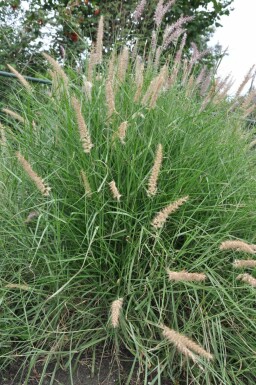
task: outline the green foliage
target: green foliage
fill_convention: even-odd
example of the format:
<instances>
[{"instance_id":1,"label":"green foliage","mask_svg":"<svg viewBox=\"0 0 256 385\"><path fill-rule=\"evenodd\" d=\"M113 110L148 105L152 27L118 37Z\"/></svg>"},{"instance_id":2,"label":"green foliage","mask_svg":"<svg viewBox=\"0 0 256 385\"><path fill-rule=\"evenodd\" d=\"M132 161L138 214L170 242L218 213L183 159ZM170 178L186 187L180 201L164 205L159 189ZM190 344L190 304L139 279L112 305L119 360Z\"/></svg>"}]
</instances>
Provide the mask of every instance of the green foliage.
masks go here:
<instances>
[{"instance_id":1,"label":"green foliage","mask_svg":"<svg viewBox=\"0 0 256 385\"><path fill-rule=\"evenodd\" d=\"M131 16L137 5L137 0L127 1L102 1L96 0L92 1L80 0L69 1L65 0L52 1L32 0L27 1L29 8L24 10L24 3L20 0L0 1L0 11L1 24L0 31L1 43L0 54L2 70L6 63L22 68L26 67L26 72L33 70L43 71L43 64L39 52L42 46L53 49L59 56L59 45L65 47L69 64L75 66L79 60L81 54L87 51L89 42L95 40L97 24L100 14L105 16L105 30L104 43L106 48L112 47L113 43L128 41L134 42L138 37L141 42L141 51L146 43L151 41L151 33L154 28L153 16L158 1L149 0L142 20L135 26ZM187 42L188 49L193 41L202 51L205 47L213 28L219 26L220 16L229 14L232 0L212 1L206 0L177 0L175 4L167 14L163 21L161 29L163 31L166 25L175 21L183 15L196 17L187 26L188 37ZM173 50L170 48L168 54Z\"/></svg>"},{"instance_id":2,"label":"green foliage","mask_svg":"<svg viewBox=\"0 0 256 385\"><path fill-rule=\"evenodd\" d=\"M182 67L177 81L161 92L154 109L133 100L137 87L134 75L134 62L130 62L125 81L121 84L114 75L115 104L116 112L109 118L106 96L106 63L98 68L93 79L92 99L85 95L81 76L69 70L71 80L67 91L59 81L48 94L47 89L13 97L13 107L25 120L25 125L6 115L5 144L1 146L0 173L0 199L1 353L2 366L6 367L20 356L30 365L23 370L28 379L35 362L66 361L85 352L93 355L101 349L114 351L116 360L124 350L128 351L138 364L142 382L160 383L166 377L173 383L186 384L215 385L254 385L256 369L254 353L256 349L255 306L255 289L237 280L238 272L231 266L235 258L243 257L241 253L219 251L220 242L227 239L241 239L255 243L256 223L255 201L256 197L255 164L255 152L248 149L249 136L244 134L239 113L228 113L229 103L212 101L202 110L202 101L195 85L181 86ZM198 357L198 365L181 355L162 335L161 323L193 339L214 355L212 363ZM77 119L71 100L72 95L78 98L94 146L89 153L85 153L82 146ZM157 230L151 225L155 215L167 205L186 195L190 199L169 217L162 229ZM151 198L146 194L157 147L160 142L163 147L163 160L157 185L157 194ZM42 195L15 156L16 150L21 153L35 171L51 189L49 196ZM166 272L167 268L176 271L202 272L208 276L205 282L169 282ZM111 326L110 313L111 303L118 298L124 298L119 327L115 329ZM148 66L144 74L143 96L157 71ZM129 122L124 145L115 134L123 121ZM93 194L86 194L80 173L82 169L86 173ZM119 202L112 196L109 185L113 179L122 196Z\"/></svg>"}]
</instances>

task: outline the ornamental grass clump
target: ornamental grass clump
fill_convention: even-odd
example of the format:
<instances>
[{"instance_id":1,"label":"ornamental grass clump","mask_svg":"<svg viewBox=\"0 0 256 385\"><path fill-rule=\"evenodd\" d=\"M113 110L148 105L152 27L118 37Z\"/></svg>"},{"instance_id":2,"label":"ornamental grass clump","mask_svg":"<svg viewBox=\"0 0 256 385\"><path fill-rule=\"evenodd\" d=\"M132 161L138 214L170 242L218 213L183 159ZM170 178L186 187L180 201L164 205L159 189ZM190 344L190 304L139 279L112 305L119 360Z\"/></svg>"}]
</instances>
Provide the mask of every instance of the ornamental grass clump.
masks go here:
<instances>
[{"instance_id":1,"label":"ornamental grass clump","mask_svg":"<svg viewBox=\"0 0 256 385\"><path fill-rule=\"evenodd\" d=\"M230 101L223 96L223 88L204 70L198 78L202 68L196 59L202 56L194 45L194 57L182 59L185 35L177 41L178 53L166 63L162 56L156 71L154 54L133 58L128 47L101 60L100 53L91 65L85 63L82 75L68 69L69 77L55 60L44 54L56 75L52 92L47 88L28 89L24 86L3 111L0 153L0 220L1 334L0 357L2 369L7 369L16 362L18 383L24 383L33 377L38 362L46 373L48 364L66 365L68 381L73 384L72 369L75 360L93 357L92 365L107 353L116 360L126 355L135 362L124 382L160 384L166 379L171 384L230 385L255 384L256 363L255 282L256 199L255 150L249 146L253 139L250 132L246 131L243 116L250 103L230 108ZM163 1L156 16L157 32L164 9ZM163 50L156 31L154 36L158 38L154 52ZM84 79L90 83L90 91L84 89ZM103 23L97 36L102 39ZM53 92L58 83L63 86ZM19 118L9 112L17 111ZM237 268L250 269L244 272Z\"/></svg>"}]
</instances>

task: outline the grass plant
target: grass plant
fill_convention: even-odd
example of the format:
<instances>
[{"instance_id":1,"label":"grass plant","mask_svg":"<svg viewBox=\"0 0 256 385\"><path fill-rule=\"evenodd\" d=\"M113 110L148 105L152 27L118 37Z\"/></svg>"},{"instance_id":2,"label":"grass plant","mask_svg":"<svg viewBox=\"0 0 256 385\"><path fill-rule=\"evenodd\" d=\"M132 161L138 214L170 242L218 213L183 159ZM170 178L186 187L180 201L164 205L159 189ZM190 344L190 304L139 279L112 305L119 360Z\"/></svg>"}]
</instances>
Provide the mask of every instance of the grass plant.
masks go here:
<instances>
[{"instance_id":1,"label":"grass plant","mask_svg":"<svg viewBox=\"0 0 256 385\"><path fill-rule=\"evenodd\" d=\"M3 369L22 359L19 375L25 372L24 384L28 382L35 364L41 361L46 369L49 362L71 366L72 357L79 359L87 351L93 358L101 349L112 352L116 360L126 350L138 365L132 367L131 374L123 383L130 383L137 367L139 384L161 384L166 377L170 384L219 385L254 385L256 373L256 339L255 286L254 262L241 265L243 275L238 279L237 259L253 259L256 236L256 202L255 151L250 149L251 135L245 131L243 117L247 112L238 106L230 111L230 104L223 95L225 84L220 88L216 82L196 81L195 57L187 64L174 58L157 70L154 63L139 57L132 59L126 47L116 61L115 55L99 64L90 65L91 84L76 73L69 70L69 77L46 55L51 64L55 81L51 90L24 90L13 98L1 130L4 134L0 149L0 273L1 331L0 360ZM226 241L243 241L247 247L221 248ZM16 119L14 113L23 118Z\"/></svg>"}]
</instances>

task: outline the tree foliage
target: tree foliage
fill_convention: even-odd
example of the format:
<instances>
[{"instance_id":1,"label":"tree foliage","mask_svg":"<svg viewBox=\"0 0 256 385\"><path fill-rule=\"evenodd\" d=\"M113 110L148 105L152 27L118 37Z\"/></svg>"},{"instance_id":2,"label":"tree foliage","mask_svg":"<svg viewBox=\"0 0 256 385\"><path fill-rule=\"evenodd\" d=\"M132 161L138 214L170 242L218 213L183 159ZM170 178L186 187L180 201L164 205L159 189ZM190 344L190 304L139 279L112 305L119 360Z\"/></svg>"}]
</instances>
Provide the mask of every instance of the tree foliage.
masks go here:
<instances>
[{"instance_id":1,"label":"tree foliage","mask_svg":"<svg viewBox=\"0 0 256 385\"><path fill-rule=\"evenodd\" d=\"M133 42L136 38L140 39L142 46L151 40L151 33L155 26L153 18L158 0L148 0L143 14L139 22L135 23L131 16L138 4L138 0L114 0L110 1L102 0L18 0L0 1L0 35L2 44L0 50L1 64L2 70L6 62L21 68L25 66L37 70L41 70L42 60L38 54L43 49L53 49L56 56L62 56L59 47L63 46L68 53L69 63L76 62L88 48L91 42L95 40L97 24L100 15L104 15L105 23L104 42L107 50L115 42L122 44L126 40ZM232 0L177 0L165 16L162 24L160 33L164 30L165 26L177 20L183 15L195 17L187 26L187 48L194 41L201 49L205 47L210 35L214 28L220 26L220 17L230 13Z\"/></svg>"}]
</instances>

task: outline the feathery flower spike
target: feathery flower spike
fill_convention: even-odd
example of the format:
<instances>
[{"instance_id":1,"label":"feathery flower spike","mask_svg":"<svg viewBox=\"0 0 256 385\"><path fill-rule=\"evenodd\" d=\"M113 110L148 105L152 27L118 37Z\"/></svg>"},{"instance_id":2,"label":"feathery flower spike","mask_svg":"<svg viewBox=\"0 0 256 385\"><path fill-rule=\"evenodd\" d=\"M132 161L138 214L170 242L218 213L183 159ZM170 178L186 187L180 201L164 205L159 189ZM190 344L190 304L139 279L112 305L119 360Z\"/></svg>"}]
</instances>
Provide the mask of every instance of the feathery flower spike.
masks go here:
<instances>
[{"instance_id":1,"label":"feathery flower spike","mask_svg":"<svg viewBox=\"0 0 256 385\"><path fill-rule=\"evenodd\" d=\"M15 119L21 122L21 123L25 123L25 119L22 116L15 112L7 108L4 108L1 110Z\"/></svg>"},{"instance_id":2,"label":"feathery flower spike","mask_svg":"<svg viewBox=\"0 0 256 385\"><path fill-rule=\"evenodd\" d=\"M7 64L8 67L11 72L16 75L17 78L24 87L28 92L32 92L32 88L28 82L24 77L24 76L20 74L17 70L12 67L11 65Z\"/></svg>"},{"instance_id":3,"label":"feathery flower spike","mask_svg":"<svg viewBox=\"0 0 256 385\"><path fill-rule=\"evenodd\" d=\"M125 79L126 74L128 66L129 58L129 52L128 47L125 46L122 51L120 55L119 54L119 59L117 75L118 80L122 83Z\"/></svg>"},{"instance_id":4,"label":"feathery flower spike","mask_svg":"<svg viewBox=\"0 0 256 385\"><path fill-rule=\"evenodd\" d=\"M116 186L115 182L114 180L110 182L109 185L113 198L117 200L118 201L120 201L121 195L118 190Z\"/></svg>"},{"instance_id":5,"label":"feathery flower spike","mask_svg":"<svg viewBox=\"0 0 256 385\"><path fill-rule=\"evenodd\" d=\"M134 101L136 102L139 100L141 93L143 85L144 77L143 73L144 71L144 64L142 61L140 56L137 56L136 60L135 75L135 80L137 87L136 92L134 97Z\"/></svg>"},{"instance_id":6,"label":"feathery flower spike","mask_svg":"<svg viewBox=\"0 0 256 385\"><path fill-rule=\"evenodd\" d=\"M165 6L164 4L164 0L159 0L159 1L156 8L154 16L154 20L156 24L157 27L159 27L165 15L169 10L173 4L174 4L176 0L173 0L169 1Z\"/></svg>"},{"instance_id":7,"label":"feathery flower spike","mask_svg":"<svg viewBox=\"0 0 256 385\"><path fill-rule=\"evenodd\" d=\"M186 356L190 357L193 361L197 361L196 356L195 358L194 354L195 353L202 357L203 357L209 360L214 358L213 357L213 356L199 345L189 338L163 325L162 328L164 337L174 344L179 351ZM191 350L194 352L193 354Z\"/></svg>"},{"instance_id":8,"label":"feathery flower spike","mask_svg":"<svg viewBox=\"0 0 256 385\"><path fill-rule=\"evenodd\" d=\"M179 209L179 207L185 203L189 198L189 196L185 196L171 203L160 211L155 217L151 223L154 228L159 229L157 228L162 228L170 215Z\"/></svg>"},{"instance_id":9,"label":"feathery flower spike","mask_svg":"<svg viewBox=\"0 0 256 385\"><path fill-rule=\"evenodd\" d=\"M148 196L152 196L156 195L157 189L157 182L161 166L163 158L163 151L162 144L158 144L153 167L151 173L148 184L148 188L147 193Z\"/></svg>"},{"instance_id":10,"label":"feathery flower spike","mask_svg":"<svg viewBox=\"0 0 256 385\"><path fill-rule=\"evenodd\" d=\"M147 2L147 0L141 0L138 4L133 14L133 19L136 21L134 22L138 22L143 13L144 10Z\"/></svg>"},{"instance_id":11,"label":"feathery flower spike","mask_svg":"<svg viewBox=\"0 0 256 385\"><path fill-rule=\"evenodd\" d=\"M14 284L10 283L10 284L5 285L5 288L14 289L20 289L25 291L29 291L31 289L28 285L22 284Z\"/></svg>"},{"instance_id":12,"label":"feathery flower spike","mask_svg":"<svg viewBox=\"0 0 256 385\"><path fill-rule=\"evenodd\" d=\"M50 187L46 186L44 183L43 179L37 175L37 174L32 168L28 161L22 156L20 152L16 152L16 156L19 162L27 174L35 184L38 189L42 194L44 196L49 196L50 190L51 190Z\"/></svg>"},{"instance_id":13,"label":"feathery flower spike","mask_svg":"<svg viewBox=\"0 0 256 385\"><path fill-rule=\"evenodd\" d=\"M245 76L244 79L240 85L235 95L235 98L241 95L242 92L244 88L249 81L253 76L255 72L255 65L253 65L249 70Z\"/></svg>"},{"instance_id":14,"label":"feathery flower spike","mask_svg":"<svg viewBox=\"0 0 256 385\"><path fill-rule=\"evenodd\" d=\"M249 145L249 149L253 149L256 145L256 139L254 139Z\"/></svg>"},{"instance_id":15,"label":"feathery flower spike","mask_svg":"<svg viewBox=\"0 0 256 385\"><path fill-rule=\"evenodd\" d=\"M115 99L113 87L112 82L111 80L107 80L106 83L105 87L106 91L106 99L108 111L108 116L109 118L116 112L115 107Z\"/></svg>"},{"instance_id":16,"label":"feathery flower spike","mask_svg":"<svg viewBox=\"0 0 256 385\"><path fill-rule=\"evenodd\" d=\"M82 114L81 111L81 106L78 100L74 97L72 97L72 104L75 111L77 121L80 135L80 137L84 150L85 153L90 153L90 152L93 147L88 129Z\"/></svg>"},{"instance_id":17,"label":"feathery flower spike","mask_svg":"<svg viewBox=\"0 0 256 385\"><path fill-rule=\"evenodd\" d=\"M198 281L198 282L205 281L206 277L206 275L202 273L189 273L186 271L175 272L168 269L166 270L170 281L185 281L189 282Z\"/></svg>"},{"instance_id":18,"label":"feathery flower spike","mask_svg":"<svg viewBox=\"0 0 256 385\"><path fill-rule=\"evenodd\" d=\"M88 81L92 82L93 78L94 68L96 64L97 59L96 57L95 48L96 47L92 46L89 58L87 72L87 77Z\"/></svg>"},{"instance_id":19,"label":"feathery flower spike","mask_svg":"<svg viewBox=\"0 0 256 385\"><path fill-rule=\"evenodd\" d=\"M156 50L154 61L154 69L157 70L158 70L160 59L162 52L162 46L159 46Z\"/></svg>"},{"instance_id":20,"label":"feathery flower spike","mask_svg":"<svg viewBox=\"0 0 256 385\"><path fill-rule=\"evenodd\" d=\"M246 117L251 115L254 111L256 107L254 103L253 105L249 107L249 108L245 110L242 116L244 117L242 118L246 118Z\"/></svg>"},{"instance_id":21,"label":"feathery flower spike","mask_svg":"<svg viewBox=\"0 0 256 385\"><path fill-rule=\"evenodd\" d=\"M110 58L108 62L107 80L108 82L109 80L112 84L114 80L115 66L116 56L115 51L112 51L111 57Z\"/></svg>"},{"instance_id":22,"label":"feathery flower spike","mask_svg":"<svg viewBox=\"0 0 256 385\"><path fill-rule=\"evenodd\" d=\"M96 43L95 52L95 64L100 64L102 61L103 40L103 36L104 20L103 16L101 16L99 22L98 26Z\"/></svg>"},{"instance_id":23,"label":"feathery flower spike","mask_svg":"<svg viewBox=\"0 0 256 385\"><path fill-rule=\"evenodd\" d=\"M118 136L122 144L125 144L126 130L127 132L128 123L129 122L125 121L121 123L119 127L117 132L117 136Z\"/></svg>"},{"instance_id":24,"label":"feathery flower spike","mask_svg":"<svg viewBox=\"0 0 256 385\"><path fill-rule=\"evenodd\" d=\"M85 191L85 192L87 196L91 196L92 195L92 191L87 177L84 171L82 169L81 171L81 175Z\"/></svg>"},{"instance_id":25,"label":"feathery flower spike","mask_svg":"<svg viewBox=\"0 0 256 385\"><path fill-rule=\"evenodd\" d=\"M157 78L157 80L155 84L155 88L152 90L152 94L149 105L150 108L154 108L156 106L156 102L159 95L163 87L167 80L168 73L168 69L167 65L164 65L161 69L161 70Z\"/></svg>"},{"instance_id":26,"label":"feathery flower spike","mask_svg":"<svg viewBox=\"0 0 256 385\"><path fill-rule=\"evenodd\" d=\"M242 274L238 275L237 279L240 280L241 280L246 283L247 283L253 287L256 287L256 279L249 274L245 273L246 274Z\"/></svg>"},{"instance_id":27,"label":"feathery flower spike","mask_svg":"<svg viewBox=\"0 0 256 385\"><path fill-rule=\"evenodd\" d=\"M92 97L91 92L92 94L92 90L93 84L91 82L84 78L83 81L83 90L85 94L87 99L90 101L91 101Z\"/></svg>"},{"instance_id":28,"label":"feathery flower spike","mask_svg":"<svg viewBox=\"0 0 256 385\"><path fill-rule=\"evenodd\" d=\"M233 266L236 268L255 268L256 266L256 260L236 260L233 262Z\"/></svg>"},{"instance_id":29,"label":"feathery flower spike","mask_svg":"<svg viewBox=\"0 0 256 385\"><path fill-rule=\"evenodd\" d=\"M255 254L256 252L252 246L254 246L245 242L237 240L228 240L230 241L225 241L221 243L220 248L220 250L231 250L240 251L252 254Z\"/></svg>"},{"instance_id":30,"label":"feathery flower spike","mask_svg":"<svg viewBox=\"0 0 256 385\"><path fill-rule=\"evenodd\" d=\"M5 130L4 126L0 123L0 145L5 146L7 143L6 135L5 134Z\"/></svg>"},{"instance_id":31,"label":"feathery flower spike","mask_svg":"<svg viewBox=\"0 0 256 385\"><path fill-rule=\"evenodd\" d=\"M119 299L113 301L111 307L111 323L114 328L116 328L119 324L119 320L121 311L123 304L123 298L119 298Z\"/></svg>"},{"instance_id":32,"label":"feathery flower spike","mask_svg":"<svg viewBox=\"0 0 256 385\"><path fill-rule=\"evenodd\" d=\"M57 61L51 57L51 56L44 52L42 54L44 57L50 64L56 73L61 77L66 88L68 87L69 80L66 74Z\"/></svg>"},{"instance_id":33,"label":"feathery flower spike","mask_svg":"<svg viewBox=\"0 0 256 385\"><path fill-rule=\"evenodd\" d=\"M31 221L39 216L39 213L36 211L34 210L30 212L27 217L25 221L23 222L26 224L30 223Z\"/></svg>"}]
</instances>

